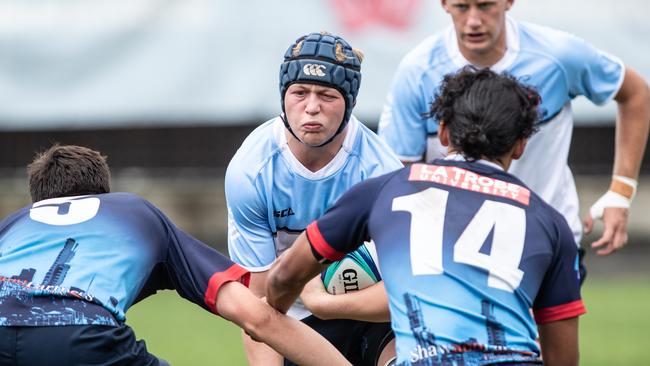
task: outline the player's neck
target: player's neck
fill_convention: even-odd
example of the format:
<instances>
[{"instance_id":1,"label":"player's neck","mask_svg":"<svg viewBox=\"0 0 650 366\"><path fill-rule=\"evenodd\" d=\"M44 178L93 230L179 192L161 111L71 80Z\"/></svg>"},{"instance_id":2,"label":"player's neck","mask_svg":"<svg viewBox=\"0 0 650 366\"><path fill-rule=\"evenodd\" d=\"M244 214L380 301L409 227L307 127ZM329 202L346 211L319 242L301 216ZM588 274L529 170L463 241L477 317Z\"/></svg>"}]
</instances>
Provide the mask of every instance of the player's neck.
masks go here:
<instances>
[{"instance_id":1,"label":"player's neck","mask_svg":"<svg viewBox=\"0 0 650 366\"><path fill-rule=\"evenodd\" d=\"M495 164L501 167L504 171L508 171L509 168L513 160L512 151L507 154L501 157L493 159L488 158L482 155L480 159L481 160ZM447 157L453 160L466 160L463 156L462 152L451 147L450 147L448 151ZM459 158L455 159L456 155Z\"/></svg>"},{"instance_id":2,"label":"player's neck","mask_svg":"<svg viewBox=\"0 0 650 366\"><path fill-rule=\"evenodd\" d=\"M287 140L289 148L292 153L296 158L304 167L313 172L317 172L331 162L341 148L347 132L347 129L338 135L330 142L322 146L317 147L309 146L299 141L287 131Z\"/></svg>"},{"instance_id":3,"label":"player's neck","mask_svg":"<svg viewBox=\"0 0 650 366\"><path fill-rule=\"evenodd\" d=\"M507 172L512 162L512 158L510 157L501 157L491 161L499 165Z\"/></svg>"}]
</instances>

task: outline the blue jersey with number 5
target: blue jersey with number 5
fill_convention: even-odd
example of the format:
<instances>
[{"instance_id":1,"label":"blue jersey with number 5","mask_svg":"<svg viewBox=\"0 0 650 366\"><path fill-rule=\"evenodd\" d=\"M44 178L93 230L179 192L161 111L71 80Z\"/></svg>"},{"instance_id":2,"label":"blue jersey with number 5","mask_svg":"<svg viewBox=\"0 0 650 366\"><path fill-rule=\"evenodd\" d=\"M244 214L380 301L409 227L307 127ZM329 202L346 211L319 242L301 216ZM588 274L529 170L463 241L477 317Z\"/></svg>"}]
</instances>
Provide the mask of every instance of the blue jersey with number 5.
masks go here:
<instances>
[{"instance_id":1,"label":"blue jersey with number 5","mask_svg":"<svg viewBox=\"0 0 650 366\"><path fill-rule=\"evenodd\" d=\"M141 197L127 193L110 193L99 195L56 198L40 201L20 210L0 223L0 326L56 326L90 324L117 325L125 321L125 313L131 305L161 289L175 289L183 297L216 314L216 296L221 285L228 281L248 281L248 272L214 250L180 230L159 210Z\"/></svg>"},{"instance_id":2,"label":"blue jersey with number 5","mask_svg":"<svg viewBox=\"0 0 650 366\"><path fill-rule=\"evenodd\" d=\"M399 363L421 365L447 364L453 361L479 365L483 362L540 360L535 323L551 322L577 316L585 312L580 296L578 272L576 267L577 251L571 231L563 217L518 180L492 163L449 160L435 160L433 165L419 164L364 182L352 188L320 219L310 225L306 231L311 244L322 256L335 260L355 248L355 244L371 238L376 242L380 268L389 297L392 322L396 336Z\"/></svg>"}]
</instances>

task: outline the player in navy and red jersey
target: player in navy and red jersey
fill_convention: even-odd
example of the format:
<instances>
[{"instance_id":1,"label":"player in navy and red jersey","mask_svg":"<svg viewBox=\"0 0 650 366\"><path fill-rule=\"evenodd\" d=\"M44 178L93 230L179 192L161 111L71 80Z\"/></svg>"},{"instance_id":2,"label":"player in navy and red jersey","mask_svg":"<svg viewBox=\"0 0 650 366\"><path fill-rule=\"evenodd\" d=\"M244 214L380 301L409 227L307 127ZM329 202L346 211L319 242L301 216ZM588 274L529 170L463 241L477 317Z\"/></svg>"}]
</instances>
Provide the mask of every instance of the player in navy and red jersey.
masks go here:
<instances>
[{"instance_id":1,"label":"player in navy and red jersey","mask_svg":"<svg viewBox=\"0 0 650 366\"><path fill-rule=\"evenodd\" d=\"M178 228L157 208L139 196L128 193L109 193L110 172L104 157L97 152L85 147L56 145L37 157L28 167L29 183L33 204L18 211L0 223L0 365L168 365L148 352L143 341L136 341L133 332L125 323L125 314L132 305L161 289L174 289L184 298L239 325L255 339L266 342L281 353L301 364L349 364L329 343L306 325L278 313L253 295L247 287L249 272ZM290 341L297 337L301 339L301 344Z\"/></svg>"},{"instance_id":2,"label":"player in navy and red jersey","mask_svg":"<svg viewBox=\"0 0 650 366\"><path fill-rule=\"evenodd\" d=\"M267 302L284 312L304 283L324 268L326 262L337 260L365 240L374 239L377 248L379 264L389 299L391 320L397 343L397 365L492 365L496 364L521 365L541 364L541 354L546 365L576 365L578 361L578 316L586 312L581 299L577 263L578 253L571 230L563 217L518 179L506 172L512 161L522 155L528 138L533 134L539 95L510 76L497 74L487 69L478 71L470 68L446 77L431 111L440 121L441 142L449 148L449 156L429 164L418 164L360 183L344 194L322 218L312 223L270 272ZM539 332L541 350L536 342Z\"/></svg>"}]
</instances>

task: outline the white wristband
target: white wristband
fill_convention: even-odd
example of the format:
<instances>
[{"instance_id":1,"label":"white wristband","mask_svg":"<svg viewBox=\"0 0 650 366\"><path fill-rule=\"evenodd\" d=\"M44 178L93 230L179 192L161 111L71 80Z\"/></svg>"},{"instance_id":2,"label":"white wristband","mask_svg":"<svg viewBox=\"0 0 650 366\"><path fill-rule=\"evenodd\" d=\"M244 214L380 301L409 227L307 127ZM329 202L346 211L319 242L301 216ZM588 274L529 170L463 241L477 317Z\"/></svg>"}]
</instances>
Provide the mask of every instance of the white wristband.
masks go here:
<instances>
[{"instance_id":1,"label":"white wristband","mask_svg":"<svg viewBox=\"0 0 650 366\"><path fill-rule=\"evenodd\" d=\"M605 208L613 207L620 208L629 208L631 203L631 199L610 190L608 191L602 196L591 206L590 210L590 214L592 218L597 219L601 219Z\"/></svg>"}]
</instances>

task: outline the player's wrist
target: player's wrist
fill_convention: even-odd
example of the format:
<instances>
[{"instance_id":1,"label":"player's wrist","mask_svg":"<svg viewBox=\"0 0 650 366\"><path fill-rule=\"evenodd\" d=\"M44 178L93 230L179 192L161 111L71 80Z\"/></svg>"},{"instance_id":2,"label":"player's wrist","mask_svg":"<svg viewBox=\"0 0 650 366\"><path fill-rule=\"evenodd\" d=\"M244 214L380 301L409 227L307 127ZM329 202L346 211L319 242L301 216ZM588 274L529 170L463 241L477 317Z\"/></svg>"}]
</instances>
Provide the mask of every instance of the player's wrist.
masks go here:
<instances>
[{"instance_id":1,"label":"player's wrist","mask_svg":"<svg viewBox=\"0 0 650 366\"><path fill-rule=\"evenodd\" d=\"M592 218L599 219L603 217L604 209L607 208L622 208L629 209L636 192L637 182L636 180L631 178L617 175L613 175L609 190L592 205L590 209L590 214Z\"/></svg>"},{"instance_id":2,"label":"player's wrist","mask_svg":"<svg viewBox=\"0 0 650 366\"><path fill-rule=\"evenodd\" d=\"M636 193L638 183L635 179L623 176L617 175L613 175L609 190L613 192L617 193L631 201L634 197Z\"/></svg>"}]
</instances>

